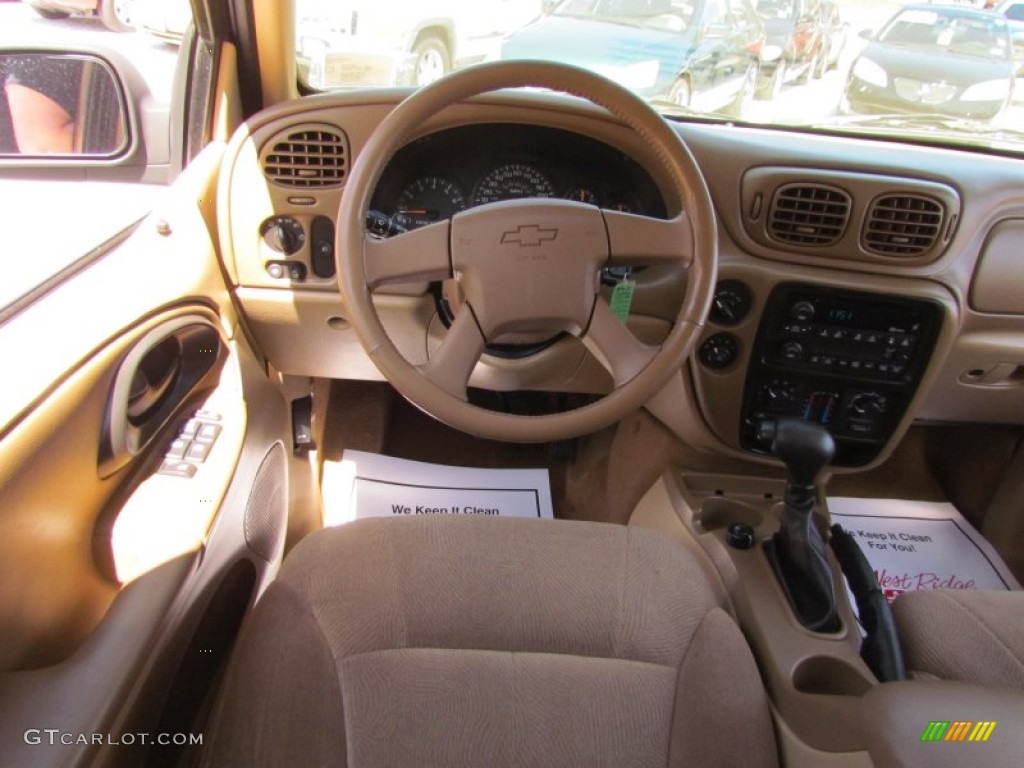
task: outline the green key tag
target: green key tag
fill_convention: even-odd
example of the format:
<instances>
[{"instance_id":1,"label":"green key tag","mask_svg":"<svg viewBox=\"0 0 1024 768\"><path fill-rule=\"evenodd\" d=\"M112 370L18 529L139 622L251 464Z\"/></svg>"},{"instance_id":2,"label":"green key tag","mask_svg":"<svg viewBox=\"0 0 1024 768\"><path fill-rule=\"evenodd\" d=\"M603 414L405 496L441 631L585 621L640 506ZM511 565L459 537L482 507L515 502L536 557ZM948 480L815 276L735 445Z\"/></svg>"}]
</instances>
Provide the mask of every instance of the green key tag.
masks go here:
<instances>
[{"instance_id":1,"label":"green key tag","mask_svg":"<svg viewBox=\"0 0 1024 768\"><path fill-rule=\"evenodd\" d=\"M615 284L610 300L610 307L612 311L620 321L625 324L630 313L635 287L635 282L627 278Z\"/></svg>"}]
</instances>

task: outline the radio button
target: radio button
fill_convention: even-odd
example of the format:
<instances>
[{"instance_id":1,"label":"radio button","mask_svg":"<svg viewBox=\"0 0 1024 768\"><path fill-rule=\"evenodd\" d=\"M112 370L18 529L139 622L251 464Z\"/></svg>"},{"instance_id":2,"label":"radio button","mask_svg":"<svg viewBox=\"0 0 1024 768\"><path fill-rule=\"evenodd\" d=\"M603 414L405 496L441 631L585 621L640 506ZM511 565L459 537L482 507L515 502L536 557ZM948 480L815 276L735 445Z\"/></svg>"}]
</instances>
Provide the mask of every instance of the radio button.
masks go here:
<instances>
[{"instance_id":1,"label":"radio button","mask_svg":"<svg viewBox=\"0 0 1024 768\"><path fill-rule=\"evenodd\" d=\"M797 302L790 307L790 317L800 322L807 322L813 319L815 312L815 307L813 303L809 301L803 300Z\"/></svg>"}]
</instances>

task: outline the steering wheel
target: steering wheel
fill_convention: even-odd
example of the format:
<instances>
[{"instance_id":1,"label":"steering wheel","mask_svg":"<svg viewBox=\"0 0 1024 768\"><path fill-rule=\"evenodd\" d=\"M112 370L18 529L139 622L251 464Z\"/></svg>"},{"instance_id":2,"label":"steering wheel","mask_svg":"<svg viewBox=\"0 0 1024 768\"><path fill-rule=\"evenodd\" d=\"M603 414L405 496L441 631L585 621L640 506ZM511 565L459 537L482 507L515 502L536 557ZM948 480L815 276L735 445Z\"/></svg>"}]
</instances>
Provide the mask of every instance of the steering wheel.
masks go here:
<instances>
[{"instance_id":1,"label":"steering wheel","mask_svg":"<svg viewBox=\"0 0 1024 768\"><path fill-rule=\"evenodd\" d=\"M717 246L715 215L699 166L674 130L644 101L610 81L581 69L547 62L501 61L461 70L410 95L385 118L363 147L350 171L339 212L337 274L348 318L368 355L388 381L408 400L440 421L477 436L512 442L546 442L583 435L613 424L648 401L676 375L694 347L710 305L715 282ZM450 106L492 90L536 86L579 96L601 106L637 133L662 162L682 208L672 219L662 220L610 211L577 202L558 199L524 199L492 203L458 213L449 221L442 221L386 239L367 234L365 224L370 198L388 161L428 119ZM466 398L470 377L490 341L510 332L563 332L575 334L610 372L615 388L598 402L552 415L526 416L495 412L472 405ZM388 283L453 279L457 280L465 299L438 350L423 367L408 363L389 338L372 303L373 290ZM642 343L620 322L600 294L600 271L608 265L647 265L660 263L680 264L688 268L687 290L670 333L658 347Z\"/></svg>"}]
</instances>

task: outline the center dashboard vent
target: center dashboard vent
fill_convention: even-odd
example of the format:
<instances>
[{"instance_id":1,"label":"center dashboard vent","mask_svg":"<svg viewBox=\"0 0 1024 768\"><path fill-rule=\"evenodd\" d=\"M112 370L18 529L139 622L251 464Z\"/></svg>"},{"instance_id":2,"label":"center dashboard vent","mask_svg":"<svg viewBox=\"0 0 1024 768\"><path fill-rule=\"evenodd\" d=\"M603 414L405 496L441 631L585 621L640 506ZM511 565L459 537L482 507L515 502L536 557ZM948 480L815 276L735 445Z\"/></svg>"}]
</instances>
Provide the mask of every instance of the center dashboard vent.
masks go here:
<instances>
[{"instance_id":1,"label":"center dashboard vent","mask_svg":"<svg viewBox=\"0 0 1024 768\"><path fill-rule=\"evenodd\" d=\"M816 184L788 184L778 188L773 196L767 223L768 233L774 239L781 242L806 246L827 246L835 244L842 236L846 228L851 208L851 197L842 190L831 186Z\"/></svg>"},{"instance_id":2,"label":"center dashboard vent","mask_svg":"<svg viewBox=\"0 0 1024 768\"><path fill-rule=\"evenodd\" d=\"M944 208L939 202L929 197L905 194L893 194L878 198L871 204L865 220L862 238L864 249L880 255L911 257L925 253L933 247L940 237L944 218Z\"/></svg>"},{"instance_id":3,"label":"center dashboard vent","mask_svg":"<svg viewBox=\"0 0 1024 768\"><path fill-rule=\"evenodd\" d=\"M285 132L276 136L265 146L261 160L263 171L266 177L278 185L297 188L318 188L336 186L343 183L347 170L347 144L345 134L334 126L316 124L291 127Z\"/></svg>"}]
</instances>

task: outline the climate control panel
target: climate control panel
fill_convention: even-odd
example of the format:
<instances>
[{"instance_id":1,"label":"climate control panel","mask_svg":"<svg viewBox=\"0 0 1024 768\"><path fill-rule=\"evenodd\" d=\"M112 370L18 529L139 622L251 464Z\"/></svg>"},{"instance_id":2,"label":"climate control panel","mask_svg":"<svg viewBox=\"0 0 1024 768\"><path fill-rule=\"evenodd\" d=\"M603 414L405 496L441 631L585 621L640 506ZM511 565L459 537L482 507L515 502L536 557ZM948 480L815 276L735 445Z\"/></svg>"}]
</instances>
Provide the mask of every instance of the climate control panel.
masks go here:
<instances>
[{"instance_id":1,"label":"climate control panel","mask_svg":"<svg viewBox=\"0 0 1024 768\"><path fill-rule=\"evenodd\" d=\"M829 428L838 445L834 464L856 466L870 462L882 448L901 419L917 387L935 343L942 317L941 306L931 301L796 284L779 285L770 296L759 327L746 382L740 440L743 449L767 454L770 448L759 439L757 425L766 418L793 416L815 421Z\"/></svg>"}]
</instances>

